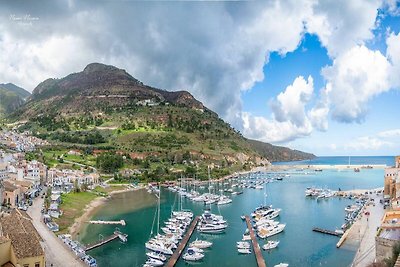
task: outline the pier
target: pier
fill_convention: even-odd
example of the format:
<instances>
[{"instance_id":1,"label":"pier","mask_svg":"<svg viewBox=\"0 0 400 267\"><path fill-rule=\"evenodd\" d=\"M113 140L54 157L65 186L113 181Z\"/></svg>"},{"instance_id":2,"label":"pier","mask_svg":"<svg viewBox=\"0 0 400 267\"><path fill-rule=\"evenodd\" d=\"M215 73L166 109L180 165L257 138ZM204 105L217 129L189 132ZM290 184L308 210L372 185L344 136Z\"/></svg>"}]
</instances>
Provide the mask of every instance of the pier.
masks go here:
<instances>
[{"instance_id":1,"label":"pier","mask_svg":"<svg viewBox=\"0 0 400 267\"><path fill-rule=\"evenodd\" d=\"M262 255L260 247L258 243L252 227L249 216L245 216L247 226L249 230L250 236L252 240L252 243L258 267L266 267L266 264L264 259Z\"/></svg>"},{"instance_id":2,"label":"pier","mask_svg":"<svg viewBox=\"0 0 400 267\"><path fill-rule=\"evenodd\" d=\"M98 242L91 244L87 245L85 249L85 251L88 251L94 249L110 242L118 238L120 238L120 235L127 237L127 235L122 233L118 231L114 231L114 233L106 238L98 241Z\"/></svg>"},{"instance_id":3,"label":"pier","mask_svg":"<svg viewBox=\"0 0 400 267\"><path fill-rule=\"evenodd\" d=\"M126 224L127 223L123 220L115 221L111 221L95 220L90 220L92 221L87 221L87 223L94 224L101 224L116 225L120 225L125 226Z\"/></svg>"},{"instance_id":4,"label":"pier","mask_svg":"<svg viewBox=\"0 0 400 267\"><path fill-rule=\"evenodd\" d=\"M192 222L186 234L173 254L165 266L167 267L171 267L175 266L176 263L180 257L187 244L187 243L192 235L198 222L200 217L198 216L196 216L194 220Z\"/></svg>"},{"instance_id":5,"label":"pier","mask_svg":"<svg viewBox=\"0 0 400 267\"><path fill-rule=\"evenodd\" d=\"M330 235L337 236L341 236L341 234L334 231L329 230L315 227L316 228L311 229L315 232L317 232Z\"/></svg>"}]
</instances>

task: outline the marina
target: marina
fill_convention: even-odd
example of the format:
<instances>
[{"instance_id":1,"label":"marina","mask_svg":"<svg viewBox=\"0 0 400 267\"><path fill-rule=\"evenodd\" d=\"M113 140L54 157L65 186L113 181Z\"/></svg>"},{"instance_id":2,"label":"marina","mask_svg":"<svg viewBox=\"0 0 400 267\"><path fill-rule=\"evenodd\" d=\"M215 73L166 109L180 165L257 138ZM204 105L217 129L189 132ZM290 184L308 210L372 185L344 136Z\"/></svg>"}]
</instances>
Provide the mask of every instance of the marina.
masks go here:
<instances>
[{"instance_id":1,"label":"marina","mask_svg":"<svg viewBox=\"0 0 400 267\"><path fill-rule=\"evenodd\" d=\"M317 228L315 228L311 229L315 232L317 232L329 235L336 236L341 236L342 234L335 231L325 229Z\"/></svg>"},{"instance_id":2,"label":"marina","mask_svg":"<svg viewBox=\"0 0 400 267\"><path fill-rule=\"evenodd\" d=\"M187 244L195 229L199 220L199 216L197 216L192 222L185 236L181 241L179 245L165 266L167 267L171 267L175 266L176 263L179 258L187 245Z\"/></svg>"},{"instance_id":3,"label":"marina","mask_svg":"<svg viewBox=\"0 0 400 267\"><path fill-rule=\"evenodd\" d=\"M249 216L246 216L246 223L249 230L250 236L252 241L252 245L254 250L255 258L256 256L257 266L260 267L266 267L266 264L261 252L261 250L256 237L254 233L253 228L251 224Z\"/></svg>"},{"instance_id":4,"label":"marina","mask_svg":"<svg viewBox=\"0 0 400 267\"><path fill-rule=\"evenodd\" d=\"M240 218L244 213L249 214L264 201L265 192L267 196L267 204L272 204L281 208L280 217L287 225L284 231L272 237L279 240L279 248L259 250L269 267L279 264L283 261L288 263L292 266L312 266L316 265L329 266L345 265L351 263L356 249L344 242L341 246L345 249L336 249L337 239L312 231L316 224L323 229L339 229L343 222L343 215L347 206L353 205L355 200L343 197L333 197L319 201L304 197L304 190L308 187L330 188L335 189L340 187L343 191L355 188L378 188L381 182L382 170L376 169L361 170L364 179L359 179L359 174L351 170L345 171L325 170L317 173L304 174L304 171L291 170L289 176L279 173L283 180L275 180L276 174L272 173L256 174L235 178L229 181L211 182L212 188L196 186L196 190L201 194L211 192L220 192L231 188L235 191L244 191L239 195L231 197L233 202L227 205L207 204L213 214L221 214L229 224L228 230L221 234L208 234L194 231L188 242L193 242L196 238L213 242L213 248L207 251L205 257L194 264L204 266L220 265L225 266L253 266L257 265L256 257L249 254L239 254L235 244L242 237L245 221L241 222ZM146 253L143 249L143 244L148 238L157 200L154 198L152 206L122 216L127 223L125 230L132 237L128 243L121 247L118 242L111 242L99 248L91 250L90 254L98 260L100 266L106 266L114 261L121 262L120 258L113 250L118 249L118 255L123 255L128 252L127 248L131 247L130 252L137 262L128 261L120 264L130 264L134 266L141 266L145 260ZM161 188L161 206L160 213L161 221L165 221L180 204L176 204L176 199L180 194L166 188ZM130 204L128 192L123 198L110 201L110 209L106 207L95 215L92 219L114 220L122 217L112 206L123 207ZM196 202L186 196L182 196L182 205L184 209L190 209L196 216L204 213L204 202ZM89 229L98 229L94 231L86 231L82 236L85 244L99 231L106 232L111 225L86 225ZM177 260L175 266L184 266L188 263L182 259L183 252ZM265 190L257 190L255 186L262 183ZM263 248L263 239L258 239L258 246ZM192 186L186 186L186 192L192 193ZM281 194L282 190L290 192L290 194ZM151 223L143 226L143 220ZM128 225L136 225L138 229L134 229ZM227 197L231 192L222 192ZM256 252L252 247L251 254ZM106 252L107 258L101 255ZM224 251L223 256L219 251ZM221 193L216 194L220 197Z\"/></svg>"}]
</instances>

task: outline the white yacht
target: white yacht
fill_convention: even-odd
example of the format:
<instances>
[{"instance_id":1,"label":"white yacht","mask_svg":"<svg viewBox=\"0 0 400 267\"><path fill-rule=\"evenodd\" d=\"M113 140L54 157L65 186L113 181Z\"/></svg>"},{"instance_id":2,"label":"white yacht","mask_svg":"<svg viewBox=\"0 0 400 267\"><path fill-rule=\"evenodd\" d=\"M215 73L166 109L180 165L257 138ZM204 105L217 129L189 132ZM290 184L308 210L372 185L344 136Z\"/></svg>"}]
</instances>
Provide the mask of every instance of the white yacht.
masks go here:
<instances>
[{"instance_id":1,"label":"white yacht","mask_svg":"<svg viewBox=\"0 0 400 267\"><path fill-rule=\"evenodd\" d=\"M278 225L273 227L263 228L259 228L257 235L261 238L266 238L277 234L283 231L286 225L284 224L280 224Z\"/></svg>"},{"instance_id":2,"label":"white yacht","mask_svg":"<svg viewBox=\"0 0 400 267\"><path fill-rule=\"evenodd\" d=\"M205 224L200 224L197 228L198 231L202 233L220 233L224 232L227 226L224 224L219 224L203 223Z\"/></svg>"},{"instance_id":3,"label":"white yacht","mask_svg":"<svg viewBox=\"0 0 400 267\"><path fill-rule=\"evenodd\" d=\"M279 245L279 241L271 241L273 240L269 241L265 244L264 244L262 248L265 250L269 250L275 248Z\"/></svg>"},{"instance_id":4,"label":"white yacht","mask_svg":"<svg viewBox=\"0 0 400 267\"><path fill-rule=\"evenodd\" d=\"M204 259L204 254L196 252L190 249L188 249L186 253L182 256L183 259L187 261L197 261L202 259L203 257Z\"/></svg>"},{"instance_id":5,"label":"white yacht","mask_svg":"<svg viewBox=\"0 0 400 267\"><path fill-rule=\"evenodd\" d=\"M151 240L145 243L145 248L153 251L162 253L168 255L172 255L173 253L173 252L170 246L167 246L163 243L159 241L158 242L156 241Z\"/></svg>"},{"instance_id":6,"label":"white yacht","mask_svg":"<svg viewBox=\"0 0 400 267\"><path fill-rule=\"evenodd\" d=\"M145 264L152 266L163 266L164 264L164 262L156 259L150 258L149 257Z\"/></svg>"},{"instance_id":7,"label":"white yacht","mask_svg":"<svg viewBox=\"0 0 400 267\"><path fill-rule=\"evenodd\" d=\"M196 239L195 241L191 242L189 246L191 247L195 247L200 248L202 249L211 247L213 243L208 241L202 240L200 240Z\"/></svg>"},{"instance_id":8,"label":"white yacht","mask_svg":"<svg viewBox=\"0 0 400 267\"><path fill-rule=\"evenodd\" d=\"M228 204L232 202L232 199L231 199L227 197L222 196L222 198L221 196L217 203L217 205L223 205Z\"/></svg>"},{"instance_id":9,"label":"white yacht","mask_svg":"<svg viewBox=\"0 0 400 267\"><path fill-rule=\"evenodd\" d=\"M273 266L276 267L287 267L290 265L286 263L281 263Z\"/></svg>"},{"instance_id":10,"label":"white yacht","mask_svg":"<svg viewBox=\"0 0 400 267\"><path fill-rule=\"evenodd\" d=\"M243 249L237 249L237 251L241 254L251 254L251 250L249 248L245 248Z\"/></svg>"},{"instance_id":11,"label":"white yacht","mask_svg":"<svg viewBox=\"0 0 400 267\"><path fill-rule=\"evenodd\" d=\"M147 252L146 255L150 258L151 258L165 262L167 258L166 257L166 256L161 253L151 252Z\"/></svg>"}]
</instances>

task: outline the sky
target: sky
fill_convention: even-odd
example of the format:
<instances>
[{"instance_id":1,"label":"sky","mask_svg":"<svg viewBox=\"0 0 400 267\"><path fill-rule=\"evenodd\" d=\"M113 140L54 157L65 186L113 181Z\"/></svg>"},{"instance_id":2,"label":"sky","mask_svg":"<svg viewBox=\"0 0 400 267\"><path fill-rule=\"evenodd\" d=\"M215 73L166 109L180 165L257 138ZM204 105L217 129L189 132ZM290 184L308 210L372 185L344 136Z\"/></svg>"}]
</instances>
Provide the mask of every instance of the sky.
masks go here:
<instances>
[{"instance_id":1,"label":"sky","mask_svg":"<svg viewBox=\"0 0 400 267\"><path fill-rule=\"evenodd\" d=\"M71 73L81 71L88 63L99 62L122 68L145 84L168 90L187 90L246 137L310 152L320 156L333 155L400 155L400 124L398 120L400 96L400 2L393 0L345 0L179 1L124 1L120 0L96 1L85 0L39 1L0 1L0 83L11 82L30 91L46 78L61 78Z\"/></svg>"}]
</instances>

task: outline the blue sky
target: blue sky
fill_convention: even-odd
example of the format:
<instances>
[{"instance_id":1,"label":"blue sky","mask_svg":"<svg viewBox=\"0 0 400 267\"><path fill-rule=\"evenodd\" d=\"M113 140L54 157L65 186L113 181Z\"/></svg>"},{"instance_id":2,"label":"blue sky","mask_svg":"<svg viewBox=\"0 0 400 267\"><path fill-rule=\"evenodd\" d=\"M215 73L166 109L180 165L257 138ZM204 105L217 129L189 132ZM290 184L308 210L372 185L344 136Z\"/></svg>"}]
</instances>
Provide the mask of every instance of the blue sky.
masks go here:
<instances>
[{"instance_id":1,"label":"blue sky","mask_svg":"<svg viewBox=\"0 0 400 267\"><path fill-rule=\"evenodd\" d=\"M400 128L398 118L400 95L399 87L395 87L391 90L380 94L372 98L368 103L368 109L365 119L361 122L355 122L345 123L336 121L328 117L329 128L325 131L314 131L309 136L282 143L294 148L312 152L318 155L396 155L400 153L400 134L389 140L390 144L385 144L375 147L367 145L358 147L352 147L351 142L367 136L373 137L382 132ZM248 91L242 92L243 110L257 116L271 117L273 113L269 104L280 93L299 76L307 77L311 75L314 80L314 94L307 106L313 106L317 100L319 91L324 89L326 82L321 73L322 68L331 65L333 61L329 56L327 50L321 43L317 35L306 33L303 37L297 49L284 55L277 52L272 53L263 69L265 79L257 83ZM389 14L381 10L382 17L377 27L372 31L375 36L364 44L371 50L379 50L382 54L386 54L386 37L389 32L398 34L400 30L400 17Z\"/></svg>"},{"instance_id":2,"label":"blue sky","mask_svg":"<svg viewBox=\"0 0 400 267\"><path fill-rule=\"evenodd\" d=\"M12 82L31 91L46 78L60 78L83 69L88 63L99 62L122 68L146 84L168 90L187 90L234 127L242 132L245 137L315 153L317 155L400 155L400 127L397 117L400 94L400 5L398 0L277 0L233 1L113 1L39 0L34 2L16 1L0 2L0 83Z\"/></svg>"}]
</instances>

